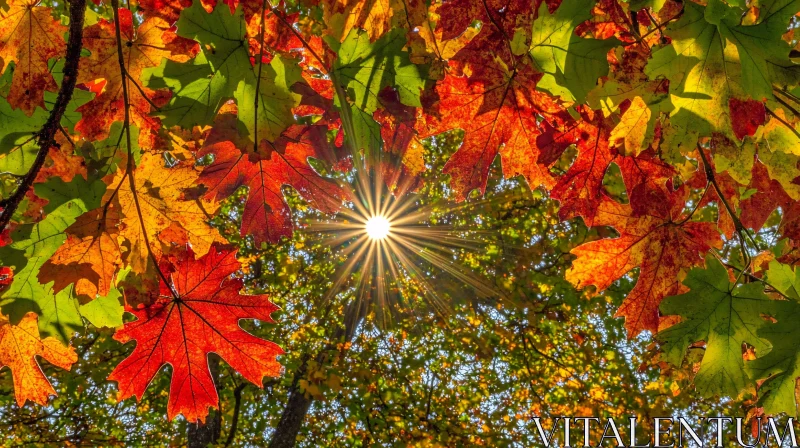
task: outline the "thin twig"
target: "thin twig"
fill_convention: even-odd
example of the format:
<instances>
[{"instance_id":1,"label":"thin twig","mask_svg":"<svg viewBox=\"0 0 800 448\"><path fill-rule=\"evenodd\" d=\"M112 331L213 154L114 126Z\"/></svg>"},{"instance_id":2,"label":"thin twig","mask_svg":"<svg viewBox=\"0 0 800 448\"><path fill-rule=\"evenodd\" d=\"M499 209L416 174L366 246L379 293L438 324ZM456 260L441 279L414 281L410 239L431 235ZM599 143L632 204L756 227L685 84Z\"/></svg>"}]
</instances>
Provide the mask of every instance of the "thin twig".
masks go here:
<instances>
[{"instance_id":1,"label":"thin twig","mask_svg":"<svg viewBox=\"0 0 800 448\"><path fill-rule=\"evenodd\" d=\"M799 98L795 95L789 91L788 91L786 87L782 88L784 89L773 89L773 91L778 92L790 99L794 102L798 104L800 104L800 98Z\"/></svg>"},{"instance_id":2,"label":"thin twig","mask_svg":"<svg viewBox=\"0 0 800 448\"><path fill-rule=\"evenodd\" d=\"M325 64L323 60L315 51L311 46L299 32L289 23L285 19L277 8L271 6L268 0L267 5L279 21L290 30L293 34L303 45L309 52L320 64L320 68L327 74L327 69L325 68Z\"/></svg>"},{"instance_id":3,"label":"thin twig","mask_svg":"<svg viewBox=\"0 0 800 448\"><path fill-rule=\"evenodd\" d=\"M72 139L69 134L60 123L59 126L59 130L61 133L74 149L76 147L75 143Z\"/></svg>"},{"instance_id":4,"label":"thin twig","mask_svg":"<svg viewBox=\"0 0 800 448\"><path fill-rule=\"evenodd\" d=\"M235 388L233 393L235 400L233 416L231 422L231 426L224 446L227 447L231 445L235 436L237 430L241 406L242 400L242 392L248 383L243 382Z\"/></svg>"},{"instance_id":5,"label":"thin twig","mask_svg":"<svg viewBox=\"0 0 800 448\"><path fill-rule=\"evenodd\" d=\"M740 248L743 258L744 266L744 270L748 270L750 263L750 257L746 248L746 241L744 235L748 232L726 199L716 179L714 171L704 153L703 148L698 146L698 151L703 163L707 181L713 185L719 198L734 224L735 229L740 241Z\"/></svg>"},{"instance_id":6,"label":"thin twig","mask_svg":"<svg viewBox=\"0 0 800 448\"><path fill-rule=\"evenodd\" d=\"M799 138L800 138L800 132L799 132L789 123L781 117L776 114L770 109L767 107L765 107L766 112L771 116L776 119Z\"/></svg>"},{"instance_id":7,"label":"thin twig","mask_svg":"<svg viewBox=\"0 0 800 448\"><path fill-rule=\"evenodd\" d=\"M160 109L148 96L143 89L138 83L130 74L126 69L124 73L127 78L131 80L139 92L142 97L147 101L149 105L157 111L160 111Z\"/></svg>"},{"instance_id":8,"label":"thin twig","mask_svg":"<svg viewBox=\"0 0 800 448\"><path fill-rule=\"evenodd\" d=\"M128 88L128 76L124 59L119 18L119 0L112 0L111 4L113 11L115 26L115 33L117 44L118 62L122 76L122 83L124 114L124 129L126 137L127 149L128 154L126 168L129 184L139 220L143 237L147 250L149 256L154 264L154 268L163 282L170 290L177 300L179 296L172 285L161 270L157 259L152 250L143 217L138 197L136 191L136 183L134 174L135 168L134 158L131 150L132 146L130 127L130 104Z\"/></svg>"},{"instance_id":9,"label":"thin twig","mask_svg":"<svg viewBox=\"0 0 800 448\"><path fill-rule=\"evenodd\" d=\"M681 225L690 220L698 209L699 209L702 203L702 199L708 192L711 186L711 183L707 183L704 191L697 203L691 212L682 220L677 222L676 225Z\"/></svg>"},{"instance_id":10,"label":"thin twig","mask_svg":"<svg viewBox=\"0 0 800 448\"><path fill-rule=\"evenodd\" d=\"M663 32L661 32L661 28L665 25L678 18L683 13L681 12L663 22L664 23L658 24L656 21L656 28L650 30L644 34L638 39L632 42L628 43L624 43L623 46L628 46L635 45L640 43L647 37L656 31L660 31L663 37Z\"/></svg>"},{"instance_id":11,"label":"thin twig","mask_svg":"<svg viewBox=\"0 0 800 448\"><path fill-rule=\"evenodd\" d=\"M747 277L752 280L757 281L761 283L765 286L769 288L787 300L794 300L782 292L773 285L766 280L744 271L743 269L732 264L719 260L723 265L736 271L740 271L739 275L743 275Z\"/></svg>"},{"instance_id":12,"label":"thin twig","mask_svg":"<svg viewBox=\"0 0 800 448\"><path fill-rule=\"evenodd\" d=\"M789 104L784 100L777 96L774 96L775 100L785 107L786 108L795 115L800 115L800 112L791 105ZM783 93L785 92L775 89L774 92L777 93ZM787 98L792 98L787 95Z\"/></svg>"}]
</instances>

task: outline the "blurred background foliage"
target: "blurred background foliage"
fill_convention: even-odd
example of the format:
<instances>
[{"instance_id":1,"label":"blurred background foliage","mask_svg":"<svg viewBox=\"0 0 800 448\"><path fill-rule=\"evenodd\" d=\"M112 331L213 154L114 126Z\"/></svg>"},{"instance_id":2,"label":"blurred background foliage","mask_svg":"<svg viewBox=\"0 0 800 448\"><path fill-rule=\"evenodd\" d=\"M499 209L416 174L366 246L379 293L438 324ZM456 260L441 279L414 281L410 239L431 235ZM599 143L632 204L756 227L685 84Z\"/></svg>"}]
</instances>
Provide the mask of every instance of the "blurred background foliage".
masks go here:
<instances>
[{"instance_id":1,"label":"blurred background foliage","mask_svg":"<svg viewBox=\"0 0 800 448\"><path fill-rule=\"evenodd\" d=\"M347 257L324 236L312 231L307 223L331 218L311 209L288 189L299 231L283 244L256 247L237 233L244 194L232 196L214 223L238 247L250 293L267 293L283 310L276 314L277 325L242 322L247 330L279 343L288 354L280 357L286 374L265 382L263 391L244 381L222 363L210 361L217 372L221 411L208 418L221 418L220 443L231 446L266 446L293 390L311 403L299 437L300 446L534 446L540 441L532 416L637 416L641 419L675 414L712 415L741 404L700 400L688 386L691 372L673 370L659 362L649 335L627 342L622 320L612 315L632 286L635 271L600 296L577 292L564 278L572 247L600 236L576 221L559 223L556 203L539 190L532 191L522 182L503 180L498 165L492 171L486 196L456 206L441 166L458 145L460 135L446 134L425 142L425 186L414 196L415 206L434 210L426 225L445 228L468 243L452 253L453 261L467 267L497 293L486 298L432 267L420 266L438 290L438 308L411 277L391 285L399 300L388 309L368 305L348 336L346 318L359 298L350 278L336 295L328 294ZM129 445L186 445L188 427L181 417L169 423L165 412L169 375L158 375L142 401L115 402L115 385L104 380L112 368L133 349L110 340L112 332L90 328L74 341L81 359L70 372L44 367L59 395L47 406L16 407L8 369L0 371L0 429L8 447L35 444L66 446ZM613 171L607 189L614 191ZM747 410L728 409L739 416ZM383 312L391 319L375 318Z\"/></svg>"}]
</instances>

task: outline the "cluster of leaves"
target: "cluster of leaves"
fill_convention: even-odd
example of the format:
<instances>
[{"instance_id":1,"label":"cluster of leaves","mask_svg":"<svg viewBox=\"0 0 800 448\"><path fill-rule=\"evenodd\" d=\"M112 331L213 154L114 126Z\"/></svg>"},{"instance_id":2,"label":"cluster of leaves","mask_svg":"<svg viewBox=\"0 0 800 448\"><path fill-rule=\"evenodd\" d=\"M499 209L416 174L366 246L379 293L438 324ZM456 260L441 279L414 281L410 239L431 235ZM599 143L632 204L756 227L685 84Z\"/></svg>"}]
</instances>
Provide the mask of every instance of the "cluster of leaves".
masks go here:
<instances>
[{"instance_id":1,"label":"cluster of leaves","mask_svg":"<svg viewBox=\"0 0 800 448\"><path fill-rule=\"evenodd\" d=\"M570 248L574 259L565 277L572 285L602 293L637 272L635 285L617 309L631 339L646 330L657 335L665 364L700 363L694 382L703 395L757 395L756 412L795 414L799 332L790 325L799 300L794 265L800 240L798 166L800 154L800 67L795 64L794 16L800 11L800 0L737 0L625 2L616 0L455 0L446 2L330 0L273 5L268 1L141 0L122 7L114 0L87 6L80 0L64 5L12 0L0 12L0 55L4 62L0 88L0 163L3 284L0 342L27 347L0 355L15 377L32 374L36 381L18 381L17 400L44 403L49 392L33 356L67 367L77 358L67 345L86 324L115 328L118 342L136 341L136 348L109 376L119 384L119 398L140 396L164 363L173 366L167 414L200 421L219 400L206 357L213 351L255 385L280 373L279 348L242 330L240 319L268 321L276 307L263 295L240 295L244 283L233 275L242 267L229 243L235 237L259 249L293 236L293 217L284 187L289 186L312 208L333 214L353 198L345 173L378 173L397 197L425 188L424 142L460 133L457 150L442 164L454 199L461 202L485 194L492 165L499 158L504 179L519 178L560 202L560 220L580 218L598 239ZM227 213L222 202L242 199L238 238L211 225L212 219ZM683 355L703 348L702 359Z\"/></svg>"}]
</instances>

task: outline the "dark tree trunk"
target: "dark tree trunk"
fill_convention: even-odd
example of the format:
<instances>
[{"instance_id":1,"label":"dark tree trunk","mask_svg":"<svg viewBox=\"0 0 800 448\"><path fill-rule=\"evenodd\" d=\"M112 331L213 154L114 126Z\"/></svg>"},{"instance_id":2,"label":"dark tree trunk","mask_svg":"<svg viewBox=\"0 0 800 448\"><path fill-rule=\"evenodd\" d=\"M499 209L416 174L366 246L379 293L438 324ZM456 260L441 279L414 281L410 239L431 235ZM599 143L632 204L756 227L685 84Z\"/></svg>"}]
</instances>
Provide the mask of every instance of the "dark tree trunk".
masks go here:
<instances>
[{"instance_id":1,"label":"dark tree trunk","mask_svg":"<svg viewBox=\"0 0 800 448\"><path fill-rule=\"evenodd\" d=\"M200 424L190 424L188 428L188 448L205 448L209 446L215 446L220 437L221 431L221 412L212 410L204 423Z\"/></svg>"},{"instance_id":2,"label":"dark tree trunk","mask_svg":"<svg viewBox=\"0 0 800 448\"><path fill-rule=\"evenodd\" d=\"M295 446L296 442L296 438L301 428L312 401L312 397L306 397L304 393L300 391L298 387L294 386L291 391L286 406L273 436L270 442L269 448L290 448Z\"/></svg>"},{"instance_id":3,"label":"dark tree trunk","mask_svg":"<svg viewBox=\"0 0 800 448\"><path fill-rule=\"evenodd\" d=\"M189 448L204 448L216 445L221 435L221 414L220 410L211 410L204 423L189 424L187 433L188 445ZM219 389L219 383L218 379L219 371L219 358L214 355L208 357L209 369L218 391Z\"/></svg>"}]
</instances>

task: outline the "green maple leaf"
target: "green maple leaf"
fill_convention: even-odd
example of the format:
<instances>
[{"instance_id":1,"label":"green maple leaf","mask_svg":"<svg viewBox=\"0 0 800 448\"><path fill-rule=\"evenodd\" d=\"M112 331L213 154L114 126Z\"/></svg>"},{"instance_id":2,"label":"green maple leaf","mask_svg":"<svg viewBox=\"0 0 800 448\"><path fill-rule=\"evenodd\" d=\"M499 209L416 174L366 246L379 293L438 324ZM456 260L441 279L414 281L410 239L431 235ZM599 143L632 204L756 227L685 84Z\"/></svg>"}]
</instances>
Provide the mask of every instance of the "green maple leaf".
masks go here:
<instances>
[{"instance_id":1,"label":"green maple leaf","mask_svg":"<svg viewBox=\"0 0 800 448\"><path fill-rule=\"evenodd\" d=\"M71 183L65 183L59 178L53 178L34 187L37 195L49 201L44 210L48 215L38 223L21 226L12 235L13 244L0 248L0 258L4 266L14 267L13 281L0 297L2 312L10 317L13 322L18 322L26 313L33 311L39 315L39 328L42 334L56 337L66 344L73 333L83 327L77 299L70 286L57 293L53 293L53 282L42 284L38 281L38 274L41 267L66 240L65 230L82 214L89 210L99 207L106 186L101 180L87 181L80 176L75 176Z\"/></svg>"},{"instance_id":2,"label":"green maple leaf","mask_svg":"<svg viewBox=\"0 0 800 448\"><path fill-rule=\"evenodd\" d=\"M20 139L11 138L21 143L17 144L12 143L10 148L5 151L0 150L0 172L9 173L19 176L25 176L34 162L39 149L31 134ZM6 138L14 134L11 133L5 133ZM3 114L2 105L0 105L0 114ZM0 99L0 103L5 103L5 101ZM0 128L2 125L2 119L0 119Z\"/></svg>"},{"instance_id":3,"label":"green maple leaf","mask_svg":"<svg viewBox=\"0 0 800 448\"><path fill-rule=\"evenodd\" d=\"M345 129L355 149L380 149L382 142L379 125L371 118L381 105L379 95L384 88L391 87L396 90L402 103L409 106L421 107L420 94L426 81L427 67L413 64L410 60L408 52L402 50L406 43L405 29L394 29L372 43L367 32L354 28L341 44L333 39L328 39L329 46L336 51L338 56L334 65L332 76L340 91L347 98L336 98L336 103L342 110L342 117Z\"/></svg>"},{"instance_id":4,"label":"green maple leaf","mask_svg":"<svg viewBox=\"0 0 800 448\"><path fill-rule=\"evenodd\" d=\"M10 88L13 69L4 72L0 78L0 165L0 171L9 171L8 167L14 165L5 158L19 157L12 153L18 151L24 144L30 141L35 133L39 131L47 119L49 112L37 107L29 118L21 109L13 109L6 99Z\"/></svg>"},{"instance_id":5,"label":"green maple leaf","mask_svg":"<svg viewBox=\"0 0 800 448\"><path fill-rule=\"evenodd\" d=\"M629 3L630 9L634 11L638 11L645 8L652 8L653 12L657 12L661 10L666 2L666 0L631 0Z\"/></svg>"},{"instance_id":6,"label":"green maple leaf","mask_svg":"<svg viewBox=\"0 0 800 448\"><path fill-rule=\"evenodd\" d=\"M205 53L201 51L195 58L186 63L178 63L167 59L157 68L143 72L143 83L152 89L169 88L173 91L173 96L168 104L160 108L159 115L166 127L179 126L185 128L190 128L195 125L207 125L211 123L218 109L227 98L231 97L238 82L233 82L230 77L225 76L225 72L231 71L226 65L222 66L225 71L215 70L206 58Z\"/></svg>"},{"instance_id":7,"label":"green maple leaf","mask_svg":"<svg viewBox=\"0 0 800 448\"><path fill-rule=\"evenodd\" d=\"M795 64L789 57L791 46L781 38L786 31L793 16L800 11L800 0L768 0L759 2L759 18L757 24L745 26L740 25L741 17L724 12L718 26L720 34L737 48L741 64L742 85L745 93L757 100L773 98L772 90L774 85L784 86L797 84L800 80L800 65ZM740 11L734 8L728 8L733 11Z\"/></svg>"},{"instance_id":8,"label":"green maple leaf","mask_svg":"<svg viewBox=\"0 0 800 448\"><path fill-rule=\"evenodd\" d=\"M19 176L25 175L32 164L38 151L34 138L36 132L40 131L48 116L48 112L38 107L29 118L20 108L13 109L6 99L10 85L13 70L6 70L0 79L0 172L10 173Z\"/></svg>"},{"instance_id":9,"label":"green maple leaf","mask_svg":"<svg viewBox=\"0 0 800 448\"><path fill-rule=\"evenodd\" d=\"M294 62L279 56L274 56L269 64L264 64L260 70L260 81L252 83L248 82L240 82L234 96L237 102L239 122L244 124L246 131L251 140L260 142L265 139L271 141L278 137L285 128L294 123L293 108L299 104L301 96L291 91L291 86L299 82L303 82L300 67ZM256 66L254 70L257 75L260 67Z\"/></svg>"},{"instance_id":10,"label":"green maple leaf","mask_svg":"<svg viewBox=\"0 0 800 448\"><path fill-rule=\"evenodd\" d=\"M98 328L102 327L115 328L123 325L123 320L124 308L121 301L122 295L120 289L115 288L110 290L106 296L98 297L87 303L79 306L79 311L82 317L86 318L91 324Z\"/></svg>"},{"instance_id":11,"label":"green maple leaf","mask_svg":"<svg viewBox=\"0 0 800 448\"><path fill-rule=\"evenodd\" d=\"M35 134L41 130L49 115L49 111L37 107L29 118L21 109L12 109L6 98L13 70L6 70L0 79L0 172L10 173L19 176L26 175L34 161L39 149L35 140ZM72 98L61 120L61 124L66 129L73 129L81 114L75 111L78 107L87 102L93 97L92 93L79 89L74 89ZM51 71L56 81L60 84L63 77L62 73L64 62L60 60L52 64ZM45 91L44 96L45 104L50 108L54 103L58 93Z\"/></svg>"},{"instance_id":12,"label":"green maple leaf","mask_svg":"<svg viewBox=\"0 0 800 448\"><path fill-rule=\"evenodd\" d=\"M530 46L526 50L536 68L545 74L537 84L538 89L560 96L565 100L583 102L590 90L594 88L599 78L608 74L609 68L606 55L610 49L620 44L620 41L614 38L602 40L578 37L575 33L575 28L583 22L591 18L591 10L595 3L591 0L565 0L552 15L543 2L539 7L538 18L533 22Z\"/></svg>"},{"instance_id":13,"label":"green maple leaf","mask_svg":"<svg viewBox=\"0 0 800 448\"><path fill-rule=\"evenodd\" d=\"M789 59L790 46L780 38L786 30L790 19L800 8L800 0L777 0L765 2L761 7L758 24L745 26L741 24L742 9L729 6L720 0L711 0L706 8L691 2L685 2L683 17L666 28L673 43L655 51L645 70L650 79L669 78L671 102L675 109L670 118L670 127L664 137L682 152L694 150L698 138L720 133L735 141L739 141L733 132L729 103L732 98L762 100L772 98L773 85L796 85L800 80L800 67Z\"/></svg>"},{"instance_id":14,"label":"green maple leaf","mask_svg":"<svg viewBox=\"0 0 800 448\"><path fill-rule=\"evenodd\" d=\"M40 130L47 118L47 112L40 108L36 109L31 117L27 117L20 109L12 109L9 103L4 98L0 97L0 171L7 171L16 174L23 174L27 172L27 168L33 160L37 151L33 141L34 134Z\"/></svg>"},{"instance_id":15,"label":"green maple leaf","mask_svg":"<svg viewBox=\"0 0 800 448\"><path fill-rule=\"evenodd\" d=\"M117 272L114 279L114 288L110 289L107 295L95 298L87 303L80 305L79 310L81 315L94 326L100 328L104 327L109 328L115 328L123 325L124 306L123 305L124 301L120 284L131 272L131 267L126 267Z\"/></svg>"},{"instance_id":16,"label":"green maple leaf","mask_svg":"<svg viewBox=\"0 0 800 448\"><path fill-rule=\"evenodd\" d=\"M769 340L773 347L770 352L748 364L748 370L755 378L767 378L759 389L759 403L767 414L786 413L793 416L798 415L796 396L796 383L800 373L800 332L797 325L797 317L800 313L800 270L794 270L789 266L773 261L770 265L767 274L767 282L789 299L772 301L770 308L766 311L778 322L768 325L760 331L759 335Z\"/></svg>"},{"instance_id":17,"label":"green maple leaf","mask_svg":"<svg viewBox=\"0 0 800 448\"><path fill-rule=\"evenodd\" d=\"M294 61L275 55L270 62L261 67L261 81L258 80L259 64L251 65L246 33L246 26L241 8L231 14L228 6L220 2L211 14L207 13L199 3L195 3L183 11L177 24L179 35L199 42L201 51L193 60L183 63L166 60L158 67L144 72L143 81L150 88L170 88L174 95L170 102L159 111L165 125L189 128L193 126L211 124L219 108L229 99L235 99L238 107L241 134L249 136L251 141L274 140L293 121L292 108L299 104L300 95L290 91L291 85L302 81L301 71ZM256 111L256 97L259 101Z\"/></svg>"},{"instance_id":18,"label":"green maple leaf","mask_svg":"<svg viewBox=\"0 0 800 448\"><path fill-rule=\"evenodd\" d=\"M238 8L233 15L227 6L220 3L211 14L207 13L198 2L181 12L177 27L180 36L196 40L200 43L200 53L192 60L182 64L167 59L157 68L146 71L143 76L143 81L148 87L156 89L167 87L173 91L173 97L168 105L162 108L160 113L165 126L178 126L189 128L195 125L206 125L211 123L219 107L233 95L240 82L245 82L249 75L254 83L245 36L245 29L242 11Z\"/></svg>"},{"instance_id":19,"label":"green maple leaf","mask_svg":"<svg viewBox=\"0 0 800 448\"><path fill-rule=\"evenodd\" d=\"M82 114L76 111L79 107L93 99L95 95L88 91L76 88L72 93L72 97L61 119L61 124L66 130L73 131L75 125L81 118ZM51 60L51 72L55 80L60 86L64 75L63 70L65 62L63 58L56 60ZM55 103L58 95L57 92L44 91L44 97L45 105L50 110ZM42 117L42 126L48 117L49 111Z\"/></svg>"},{"instance_id":20,"label":"green maple leaf","mask_svg":"<svg viewBox=\"0 0 800 448\"><path fill-rule=\"evenodd\" d=\"M759 354L768 351L770 343L758 334L759 329L765 326L767 322L760 315L761 309L772 302L764 293L762 284L757 282L738 285L729 281L727 269L716 259L709 257L706 261L706 269L696 268L691 270L683 282L691 290L684 294L668 297L662 302L660 308L664 315L680 315L681 322L658 333L658 339L664 343L663 350L667 360L676 365L680 365L687 348L695 342L705 341L706 347L700 368L695 378L696 389L704 396L718 395L736 397L754 384L745 371L742 350L743 342L752 345Z\"/></svg>"},{"instance_id":21,"label":"green maple leaf","mask_svg":"<svg viewBox=\"0 0 800 448\"><path fill-rule=\"evenodd\" d=\"M420 94L425 82L425 68L411 63L408 52L402 50L406 43L405 29L394 29L372 43L367 32L353 28L341 45L329 39L329 43L336 49L338 57L334 66L334 73L337 80L348 92L348 96L356 107L369 114L375 113L380 104L378 95L383 88L390 86L396 89L402 103L410 106L421 107Z\"/></svg>"}]
</instances>

